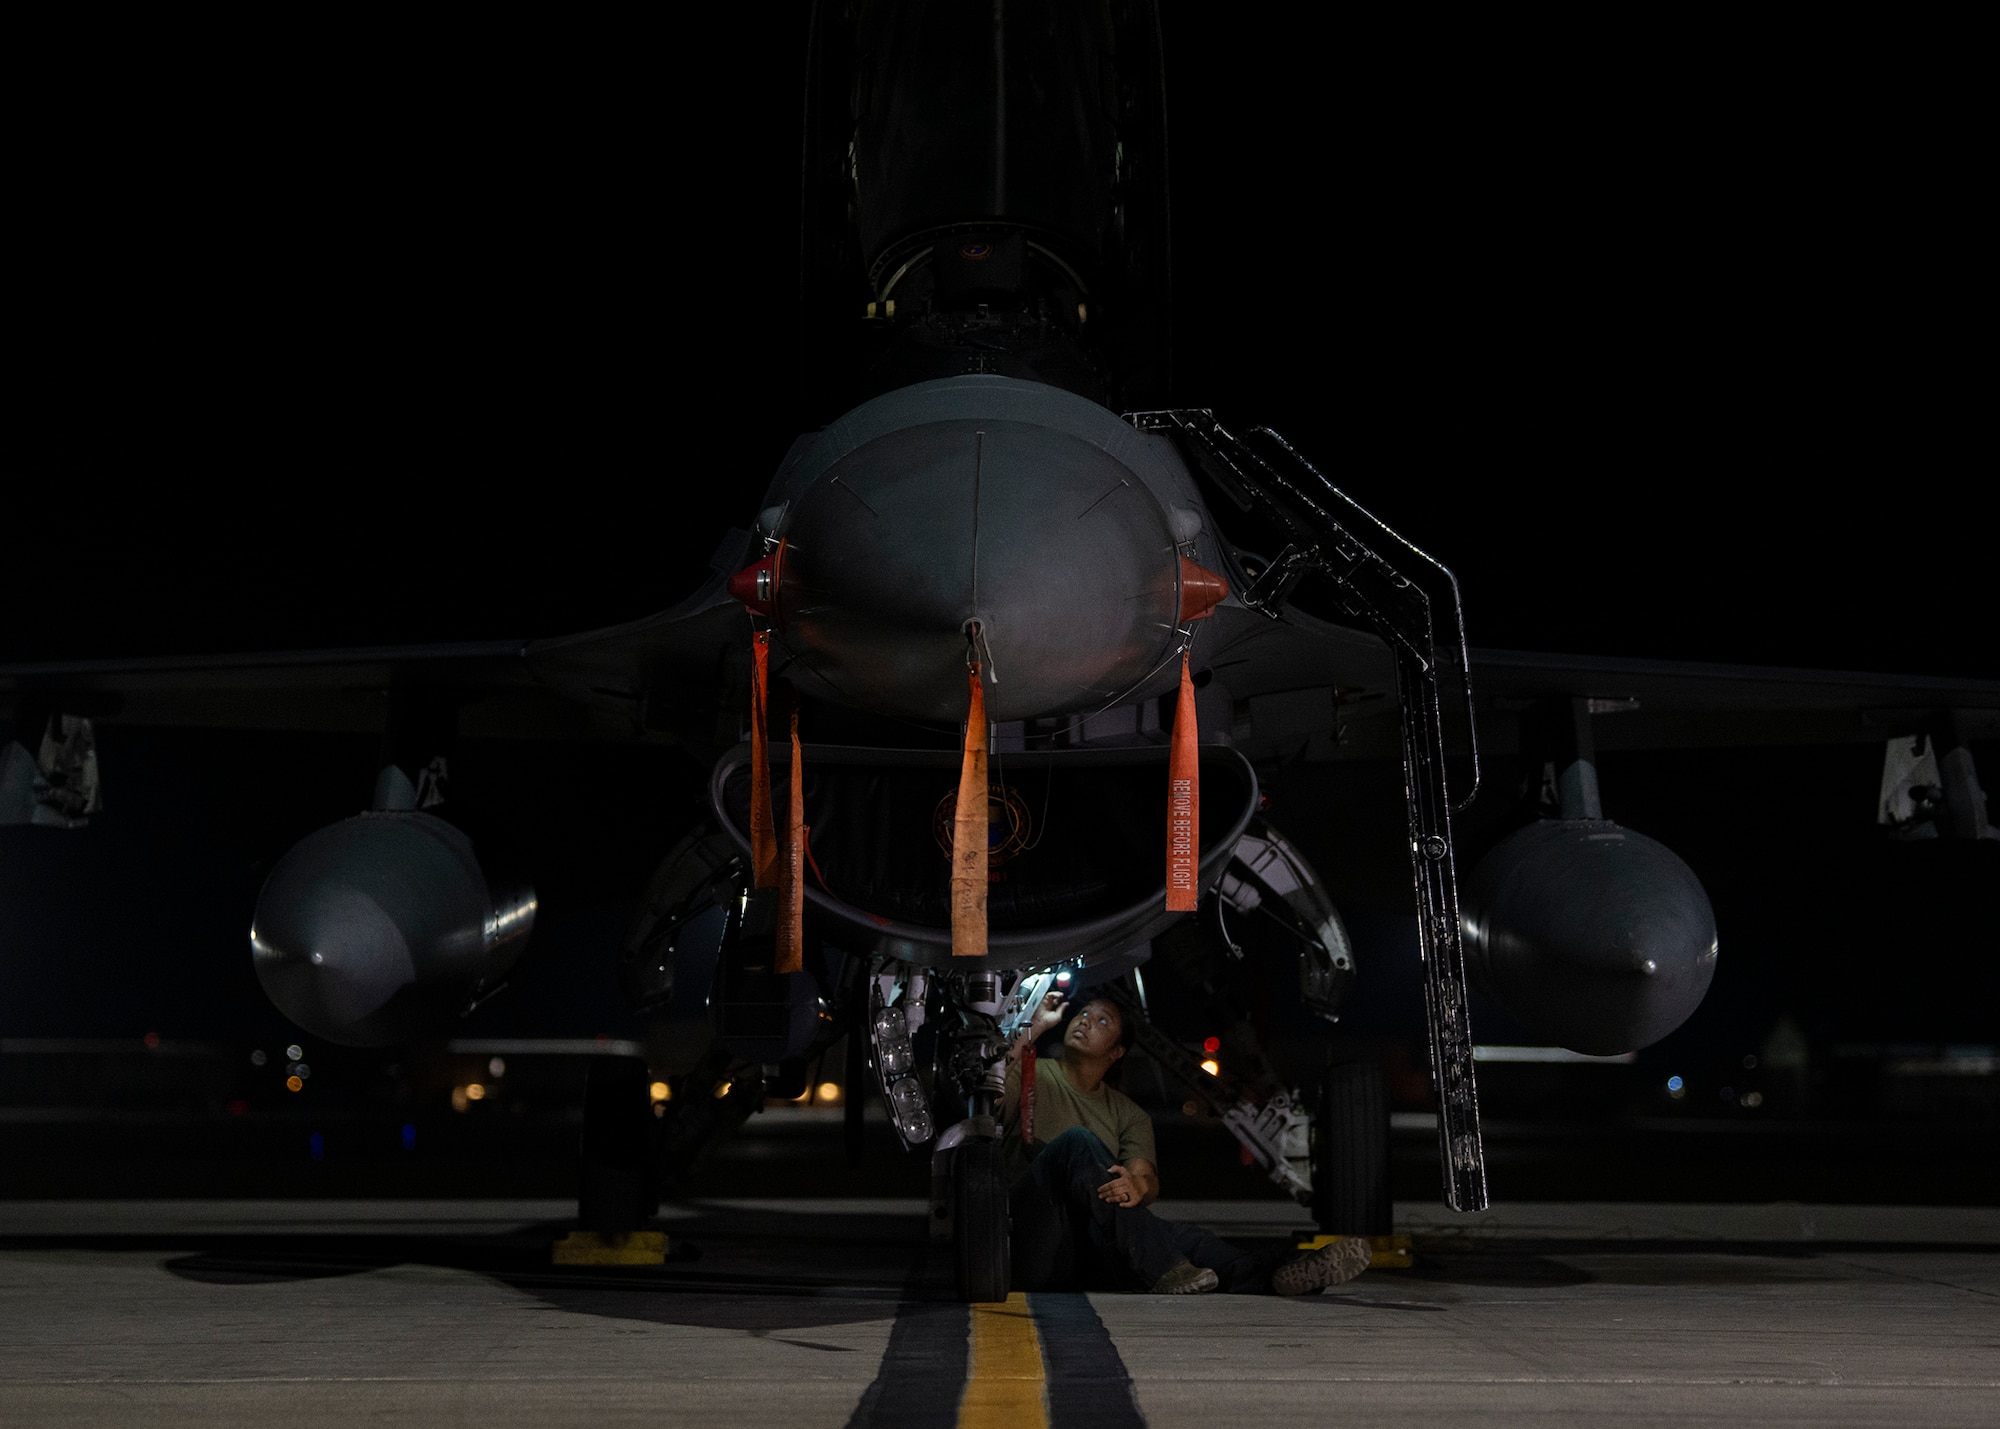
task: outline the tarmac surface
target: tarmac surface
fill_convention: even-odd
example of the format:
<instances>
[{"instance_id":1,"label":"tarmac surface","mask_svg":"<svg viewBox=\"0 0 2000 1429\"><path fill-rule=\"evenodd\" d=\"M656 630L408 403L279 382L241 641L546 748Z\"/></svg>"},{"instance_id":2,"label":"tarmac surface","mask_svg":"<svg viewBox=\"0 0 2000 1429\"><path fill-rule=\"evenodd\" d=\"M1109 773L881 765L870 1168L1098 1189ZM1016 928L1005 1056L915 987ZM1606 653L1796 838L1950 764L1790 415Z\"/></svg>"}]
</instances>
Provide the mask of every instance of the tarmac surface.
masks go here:
<instances>
[{"instance_id":1,"label":"tarmac surface","mask_svg":"<svg viewBox=\"0 0 2000 1429\"><path fill-rule=\"evenodd\" d=\"M650 1268L554 1267L548 1249L574 1204L557 1201L0 1201L0 1424L309 1425L392 1423L509 1425L948 1426L1235 1429L1268 1424L1992 1424L2000 1419L2000 1209L1517 1203L1465 1218L1422 1204L1401 1207L1397 1227L1416 1237L1416 1262L1305 1298L1029 1294L992 1308L953 1302L946 1259L927 1246L919 1202L826 1199L685 1201L664 1208L670 1260ZM1242 1241L1276 1241L1311 1229L1286 1202L1162 1203Z\"/></svg>"}]
</instances>

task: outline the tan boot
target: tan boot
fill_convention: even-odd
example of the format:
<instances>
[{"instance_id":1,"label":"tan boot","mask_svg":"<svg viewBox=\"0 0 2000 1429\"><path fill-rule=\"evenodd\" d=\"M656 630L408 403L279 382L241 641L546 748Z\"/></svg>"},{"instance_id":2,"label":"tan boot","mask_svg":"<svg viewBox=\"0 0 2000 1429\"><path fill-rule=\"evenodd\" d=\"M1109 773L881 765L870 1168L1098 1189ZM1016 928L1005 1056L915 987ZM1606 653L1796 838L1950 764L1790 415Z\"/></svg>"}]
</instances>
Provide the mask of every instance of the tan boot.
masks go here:
<instances>
[{"instance_id":1,"label":"tan boot","mask_svg":"<svg viewBox=\"0 0 2000 1429\"><path fill-rule=\"evenodd\" d=\"M1278 1268L1272 1275L1272 1288L1279 1295L1293 1296L1317 1292L1329 1286L1349 1281L1368 1269L1372 1259L1372 1250L1366 1237L1347 1237L1306 1253Z\"/></svg>"},{"instance_id":2,"label":"tan boot","mask_svg":"<svg viewBox=\"0 0 2000 1429\"><path fill-rule=\"evenodd\" d=\"M1196 1266L1189 1262L1183 1261L1166 1272L1153 1284L1150 1294L1185 1295L1206 1293L1215 1290L1219 1284L1219 1279L1213 1270Z\"/></svg>"}]
</instances>

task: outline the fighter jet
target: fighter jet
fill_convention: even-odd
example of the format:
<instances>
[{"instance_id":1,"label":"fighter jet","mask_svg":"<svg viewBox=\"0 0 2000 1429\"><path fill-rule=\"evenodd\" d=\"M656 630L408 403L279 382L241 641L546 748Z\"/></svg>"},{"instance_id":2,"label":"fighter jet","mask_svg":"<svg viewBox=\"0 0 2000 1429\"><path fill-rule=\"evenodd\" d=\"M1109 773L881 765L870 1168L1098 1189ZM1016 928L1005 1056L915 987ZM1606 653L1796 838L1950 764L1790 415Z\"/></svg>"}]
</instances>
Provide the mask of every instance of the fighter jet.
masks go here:
<instances>
[{"instance_id":1,"label":"fighter jet","mask_svg":"<svg viewBox=\"0 0 2000 1429\"><path fill-rule=\"evenodd\" d=\"M617 967L626 996L650 1019L649 1070L606 1068L587 1104L585 1211L613 1230L642 1217L650 1191L610 1147L646 1118L645 1077L674 1084L667 1154L686 1155L770 1096L795 1095L814 1060L845 1039L851 1089L871 1079L902 1142L930 1152L934 1217L968 1299L1004 1298L1010 1263L996 1115L1008 1042L1052 990L1106 989L1125 1004L1143 1047L1331 1232L1386 1231L1386 1102L1379 1068L1336 1065L1311 1087L1285 1085L1265 1068L1224 1074L1148 1022L1143 969L1174 939L1184 968L1241 954L1230 920L1268 916L1298 948L1298 1004L1331 1023L1360 969L1326 881L1266 812L1266 789L1295 755L1385 761L1401 770L1404 818L1378 832L1406 861L1419 938L1445 1202L1464 1212L1487 1205L1467 977L1547 1042L1601 1055L1657 1042L1700 1004L1722 951L1707 893L1672 849L1604 818L1595 748L1699 742L1751 723L1885 743L1884 818L1909 832L1991 837L1969 741L2000 726L2000 684L1584 660L1468 649L1457 582L1445 568L1328 474L1339 453L1304 453L1272 429L1231 427L1175 390L1163 48L1153 4L936 5L877 1L816 9L807 72L800 269L804 405L818 414L763 483L751 529L723 531L701 588L672 608L622 626L532 641L0 669L17 736L0 763L0 819L75 827L99 802L93 722L204 722L346 727L379 711L385 751L366 811L329 822L275 862L246 934L269 999L299 1026L336 1043L383 1046L443 1036L498 988L529 948L538 905L530 883L505 879L453 813L452 741L497 732L670 742L707 769L708 809L650 880ZM1495 759L1543 777L1540 814L1498 839L1461 886L1455 824Z\"/></svg>"}]
</instances>

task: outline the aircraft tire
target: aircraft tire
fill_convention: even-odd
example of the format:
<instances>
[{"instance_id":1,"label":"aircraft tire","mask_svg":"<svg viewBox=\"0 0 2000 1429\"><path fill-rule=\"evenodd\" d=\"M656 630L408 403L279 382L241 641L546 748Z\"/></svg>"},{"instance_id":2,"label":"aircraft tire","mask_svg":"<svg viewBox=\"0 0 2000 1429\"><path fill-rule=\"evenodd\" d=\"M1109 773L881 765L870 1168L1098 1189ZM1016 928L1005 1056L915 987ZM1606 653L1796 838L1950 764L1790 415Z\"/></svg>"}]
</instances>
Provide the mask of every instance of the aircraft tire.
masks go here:
<instances>
[{"instance_id":1,"label":"aircraft tire","mask_svg":"<svg viewBox=\"0 0 2000 1429\"><path fill-rule=\"evenodd\" d=\"M655 1125L648 1088L650 1079L646 1063L640 1058L602 1056L591 1058L585 1091L579 1161L579 1223L582 1229L616 1235L641 1229L659 1208L654 1156Z\"/></svg>"},{"instance_id":2,"label":"aircraft tire","mask_svg":"<svg viewBox=\"0 0 2000 1429\"><path fill-rule=\"evenodd\" d=\"M1345 1235L1389 1235L1393 1228L1389 1151L1389 1109L1384 1070L1375 1063L1352 1063L1330 1066L1323 1075L1318 1106L1312 1121L1313 1214L1322 1233Z\"/></svg>"},{"instance_id":3,"label":"aircraft tire","mask_svg":"<svg viewBox=\"0 0 2000 1429\"><path fill-rule=\"evenodd\" d=\"M961 1143L954 1158L954 1234L958 1291L967 1302L1004 1302L1009 1292L1011 1264L1010 1224L1005 1171L998 1139L974 1138Z\"/></svg>"}]
</instances>

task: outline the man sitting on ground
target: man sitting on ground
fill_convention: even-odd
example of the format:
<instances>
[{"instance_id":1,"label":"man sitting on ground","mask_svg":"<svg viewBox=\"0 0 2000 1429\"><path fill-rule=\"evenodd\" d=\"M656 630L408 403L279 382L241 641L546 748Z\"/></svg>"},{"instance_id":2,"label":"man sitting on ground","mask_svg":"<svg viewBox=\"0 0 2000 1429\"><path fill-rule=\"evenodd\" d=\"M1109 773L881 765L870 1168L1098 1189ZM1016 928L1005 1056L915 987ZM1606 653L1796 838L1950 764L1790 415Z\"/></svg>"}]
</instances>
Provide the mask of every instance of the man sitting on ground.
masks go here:
<instances>
[{"instance_id":1,"label":"man sitting on ground","mask_svg":"<svg viewBox=\"0 0 2000 1429\"><path fill-rule=\"evenodd\" d=\"M1353 1279L1370 1264L1370 1247L1364 1238L1347 1238L1295 1257L1243 1251L1195 1225L1161 1219L1146 1208L1159 1196L1153 1129L1146 1112L1105 1080L1131 1043L1120 1006L1106 998L1089 999L1076 1009L1063 1038L1063 1058L1039 1060L1025 1117L1022 1104L1022 1051L1062 1019L1063 995L1051 992L1009 1049L1006 1090L1001 1106L1010 1189L1015 1286L1025 1289L1144 1288L1167 1295L1210 1292L1304 1294Z\"/></svg>"}]
</instances>

